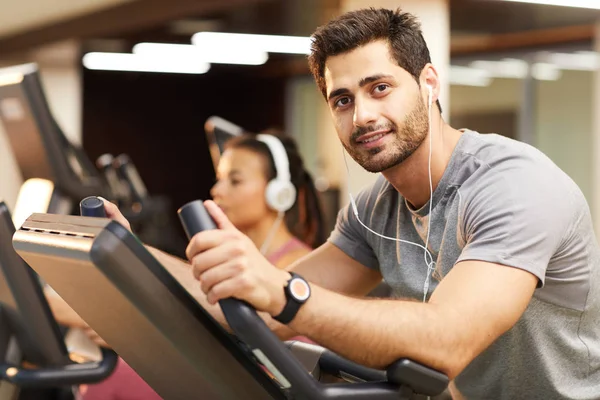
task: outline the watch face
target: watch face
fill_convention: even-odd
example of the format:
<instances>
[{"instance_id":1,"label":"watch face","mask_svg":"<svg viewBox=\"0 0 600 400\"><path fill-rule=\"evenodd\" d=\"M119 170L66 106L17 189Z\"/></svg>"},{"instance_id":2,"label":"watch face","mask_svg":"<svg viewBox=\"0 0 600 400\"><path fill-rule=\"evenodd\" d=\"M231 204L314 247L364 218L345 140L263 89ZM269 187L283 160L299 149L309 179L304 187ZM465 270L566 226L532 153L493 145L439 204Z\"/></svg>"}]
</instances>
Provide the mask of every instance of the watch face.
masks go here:
<instances>
[{"instance_id":1,"label":"watch face","mask_svg":"<svg viewBox=\"0 0 600 400\"><path fill-rule=\"evenodd\" d=\"M299 301L306 301L310 295L310 288L306 282L302 279L292 279L289 285L289 290L293 297Z\"/></svg>"}]
</instances>

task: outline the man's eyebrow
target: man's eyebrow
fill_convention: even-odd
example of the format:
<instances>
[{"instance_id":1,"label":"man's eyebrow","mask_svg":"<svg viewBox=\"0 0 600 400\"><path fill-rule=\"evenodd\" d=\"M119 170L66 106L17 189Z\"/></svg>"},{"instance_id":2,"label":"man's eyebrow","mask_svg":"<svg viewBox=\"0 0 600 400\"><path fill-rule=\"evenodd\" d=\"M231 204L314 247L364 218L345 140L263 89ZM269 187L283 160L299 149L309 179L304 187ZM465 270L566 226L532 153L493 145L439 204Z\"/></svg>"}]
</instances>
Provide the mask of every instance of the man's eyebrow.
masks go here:
<instances>
[{"instance_id":1,"label":"man's eyebrow","mask_svg":"<svg viewBox=\"0 0 600 400\"><path fill-rule=\"evenodd\" d=\"M337 96L347 93L349 93L349 90L345 88L341 88L334 90L330 93L328 97L328 101Z\"/></svg>"},{"instance_id":2,"label":"man's eyebrow","mask_svg":"<svg viewBox=\"0 0 600 400\"><path fill-rule=\"evenodd\" d=\"M393 75L383 74L377 74L363 78L359 82L359 87L362 87L368 84L379 80L383 78L393 78ZM332 91L328 97L328 101L335 97L349 92L348 88L340 88Z\"/></svg>"},{"instance_id":3,"label":"man's eyebrow","mask_svg":"<svg viewBox=\"0 0 600 400\"><path fill-rule=\"evenodd\" d=\"M359 81L359 87L362 87L370 83L374 82L383 78L393 78L393 76L392 75L384 74L377 74L364 78Z\"/></svg>"}]
</instances>

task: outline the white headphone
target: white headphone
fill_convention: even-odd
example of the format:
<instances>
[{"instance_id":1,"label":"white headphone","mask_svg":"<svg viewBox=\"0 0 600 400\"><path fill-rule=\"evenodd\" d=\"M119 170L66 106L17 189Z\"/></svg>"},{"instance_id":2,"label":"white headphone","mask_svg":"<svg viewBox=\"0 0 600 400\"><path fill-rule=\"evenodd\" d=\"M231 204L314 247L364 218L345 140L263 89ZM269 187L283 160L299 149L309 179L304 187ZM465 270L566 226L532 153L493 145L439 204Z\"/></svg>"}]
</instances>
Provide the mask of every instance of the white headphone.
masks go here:
<instances>
[{"instance_id":1,"label":"white headphone","mask_svg":"<svg viewBox=\"0 0 600 400\"><path fill-rule=\"evenodd\" d=\"M266 144L273 158L276 174L275 178L268 182L265 193L265 198L268 206L272 209L281 213L285 212L292 208L296 200L296 187L292 184L287 153L281 141L273 135L265 134L257 134L256 139Z\"/></svg>"}]
</instances>

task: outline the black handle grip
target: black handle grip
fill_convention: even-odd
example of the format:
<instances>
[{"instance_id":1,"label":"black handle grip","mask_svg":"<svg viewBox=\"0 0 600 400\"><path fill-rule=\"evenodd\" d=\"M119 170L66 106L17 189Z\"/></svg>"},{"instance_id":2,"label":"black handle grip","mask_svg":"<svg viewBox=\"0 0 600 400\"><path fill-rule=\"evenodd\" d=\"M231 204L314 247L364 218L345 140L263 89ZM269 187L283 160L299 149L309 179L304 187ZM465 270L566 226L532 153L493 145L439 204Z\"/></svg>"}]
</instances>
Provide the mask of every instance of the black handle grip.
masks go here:
<instances>
[{"instance_id":1,"label":"black handle grip","mask_svg":"<svg viewBox=\"0 0 600 400\"><path fill-rule=\"evenodd\" d=\"M201 200L196 200L186 204L180 208L177 212L188 239L190 239L197 233L206 230L217 229L217 226L205 208Z\"/></svg>"},{"instance_id":2,"label":"black handle grip","mask_svg":"<svg viewBox=\"0 0 600 400\"><path fill-rule=\"evenodd\" d=\"M410 387L417 393L429 396L436 396L443 392L449 384L449 378L443 373L409 359L400 359L390 365L387 369L387 375L388 381L400 385L405 385Z\"/></svg>"},{"instance_id":3,"label":"black handle grip","mask_svg":"<svg viewBox=\"0 0 600 400\"><path fill-rule=\"evenodd\" d=\"M189 240L196 234L202 231L208 230L217 229L217 226L213 219L205 208L202 200L196 200L188 203L181 207L177 212L178 215L186 235ZM240 307L244 307L244 302L231 298L229 299L225 299L218 301L221 307L227 320L230 322L232 316L240 312Z\"/></svg>"},{"instance_id":4,"label":"black handle grip","mask_svg":"<svg viewBox=\"0 0 600 400\"><path fill-rule=\"evenodd\" d=\"M107 216L105 210L103 201L98 198L94 196L90 196L83 199L80 203L80 212L81 216L106 218Z\"/></svg>"},{"instance_id":5,"label":"black handle grip","mask_svg":"<svg viewBox=\"0 0 600 400\"><path fill-rule=\"evenodd\" d=\"M4 380L21 387L37 387L35 388L67 386L90 383L97 383L107 378L112 373L116 366L118 359L118 354L109 349L101 348L103 359L99 362L91 362L79 364L70 364L66 366L32 369L19 368L19 366L8 364L0 364L0 380Z\"/></svg>"},{"instance_id":6,"label":"black handle grip","mask_svg":"<svg viewBox=\"0 0 600 400\"><path fill-rule=\"evenodd\" d=\"M285 346L266 325L258 315L255 309L245 302L234 298L229 298L218 301L227 322L237 337L250 346L261 349L266 356L292 384L298 390L316 393L318 385L306 372L301 364L293 357ZM196 200L184 205L178 210L178 214L187 236L191 239L198 232L209 229L217 229L216 224L206 210L201 200ZM306 397L317 400L321 397L313 395Z\"/></svg>"}]
</instances>

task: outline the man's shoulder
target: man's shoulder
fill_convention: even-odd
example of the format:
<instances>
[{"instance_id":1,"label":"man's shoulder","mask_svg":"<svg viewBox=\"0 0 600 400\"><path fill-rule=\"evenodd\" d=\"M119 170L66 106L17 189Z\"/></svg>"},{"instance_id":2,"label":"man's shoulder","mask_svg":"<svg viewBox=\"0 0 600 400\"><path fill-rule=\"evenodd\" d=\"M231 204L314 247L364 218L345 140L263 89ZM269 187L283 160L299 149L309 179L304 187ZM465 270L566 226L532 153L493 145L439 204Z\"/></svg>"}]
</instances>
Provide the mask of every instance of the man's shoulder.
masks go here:
<instances>
[{"instance_id":1,"label":"man's shoulder","mask_svg":"<svg viewBox=\"0 0 600 400\"><path fill-rule=\"evenodd\" d=\"M470 157L491 168L502 170L503 168L496 167L508 167L528 164L533 165L537 164L541 165L554 164L544 153L532 145L504 136L494 133L481 133L474 131L466 130L464 134L464 142L460 149L463 156ZM521 164L524 160L527 164Z\"/></svg>"},{"instance_id":2,"label":"man's shoulder","mask_svg":"<svg viewBox=\"0 0 600 400\"><path fill-rule=\"evenodd\" d=\"M559 214L572 220L576 218L587 209L586 199L577 184L544 153L531 145L497 135L486 137L487 134L479 134L474 140L481 142L476 145L467 146L460 164L456 187L459 188L460 202L464 207L465 216L471 211L485 213L489 215L494 211L537 219L542 214L550 218Z\"/></svg>"},{"instance_id":3,"label":"man's shoulder","mask_svg":"<svg viewBox=\"0 0 600 400\"><path fill-rule=\"evenodd\" d=\"M478 188L492 185L501 187L505 185L512 186L521 184L525 185L530 184L537 186L541 184L556 187L564 186L570 189L573 184L570 179L552 160L536 147L510 138L495 134L481 134L471 131L466 133L465 144L460 148L460 160L457 167L459 171L457 175L458 184L465 189L473 186L477 192Z\"/></svg>"}]
</instances>

